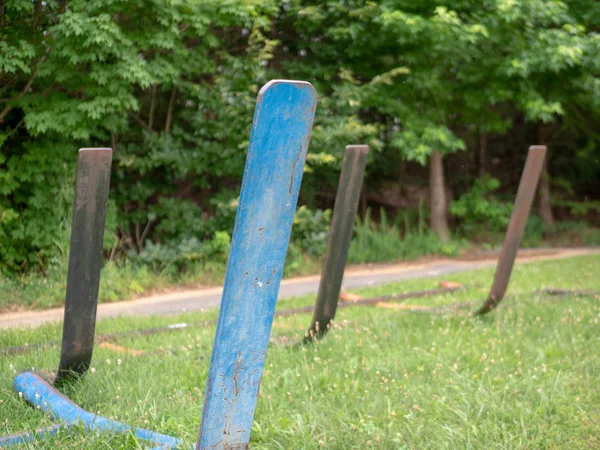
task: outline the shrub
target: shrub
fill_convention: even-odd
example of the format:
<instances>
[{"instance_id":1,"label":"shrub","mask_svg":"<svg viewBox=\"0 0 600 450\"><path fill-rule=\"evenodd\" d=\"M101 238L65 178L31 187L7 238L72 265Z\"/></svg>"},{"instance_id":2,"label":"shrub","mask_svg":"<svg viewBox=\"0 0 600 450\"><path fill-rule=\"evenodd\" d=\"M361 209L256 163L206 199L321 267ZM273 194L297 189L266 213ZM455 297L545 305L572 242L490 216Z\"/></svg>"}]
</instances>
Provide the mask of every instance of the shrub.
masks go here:
<instances>
[{"instance_id":1,"label":"shrub","mask_svg":"<svg viewBox=\"0 0 600 450\"><path fill-rule=\"evenodd\" d=\"M161 197L156 205L151 208L151 219L160 221L156 228L156 239L162 241L170 241L194 237L203 238L206 231L206 227L205 222L202 216L202 208L192 201L186 199Z\"/></svg>"},{"instance_id":2,"label":"shrub","mask_svg":"<svg viewBox=\"0 0 600 450\"><path fill-rule=\"evenodd\" d=\"M208 236L211 236L218 231L226 231L232 235L237 209L239 202L239 196L231 190L225 190L220 192L208 202L215 213L206 220L205 231Z\"/></svg>"},{"instance_id":3,"label":"shrub","mask_svg":"<svg viewBox=\"0 0 600 450\"><path fill-rule=\"evenodd\" d=\"M301 251L312 257L322 258L325 253L331 216L331 210L310 210L305 206L301 206L296 212L293 222L291 234L291 241L296 248Z\"/></svg>"},{"instance_id":4,"label":"shrub","mask_svg":"<svg viewBox=\"0 0 600 450\"><path fill-rule=\"evenodd\" d=\"M436 234L428 230L422 230L420 226L417 231L413 231L409 224L405 222L405 230L403 234L397 223L389 223L385 210L381 210L381 217L379 226L371 221L371 210L368 209L365 218L362 222L358 219L354 230L355 234L350 246L348 257L348 263L387 262L416 259L420 256L438 254L449 256L457 254L466 244L461 241L451 241L447 243L442 243Z\"/></svg>"},{"instance_id":5,"label":"shrub","mask_svg":"<svg viewBox=\"0 0 600 450\"><path fill-rule=\"evenodd\" d=\"M462 195L450 205L449 212L461 221L461 231L466 235L474 233L482 229L489 231L501 231L505 229L508 224L512 209L512 205L508 203L499 201L491 193L499 188L500 184L498 179L487 176L483 178L478 178L474 183L472 189Z\"/></svg>"}]
</instances>

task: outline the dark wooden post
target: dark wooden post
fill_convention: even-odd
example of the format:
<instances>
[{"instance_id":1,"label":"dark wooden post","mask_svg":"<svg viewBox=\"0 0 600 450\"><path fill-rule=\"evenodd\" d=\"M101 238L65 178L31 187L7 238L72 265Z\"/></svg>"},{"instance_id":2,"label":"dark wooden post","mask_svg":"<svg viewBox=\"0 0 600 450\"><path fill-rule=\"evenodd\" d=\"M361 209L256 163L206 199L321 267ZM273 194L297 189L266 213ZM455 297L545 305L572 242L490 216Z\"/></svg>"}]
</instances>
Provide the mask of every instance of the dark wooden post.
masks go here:
<instances>
[{"instance_id":1,"label":"dark wooden post","mask_svg":"<svg viewBox=\"0 0 600 450\"><path fill-rule=\"evenodd\" d=\"M57 382L72 375L80 375L86 372L91 362L94 340L95 327L103 243L112 156L112 150L108 148L86 148L79 150L71 234L61 354Z\"/></svg>"},{"instance_id":2,"label":"dark wooden post","mask_svg":"<svg viewBox=\"0 0 600 450\"><path fill-rule=\"evenodd\" d=\"M492 286L488 297L481 308L477 312L477 314L484 314L496 308L503 298L507 289L515 259L518 251L528 217L539 181L547 149L546 146L530 146L524 169L521 178L511 217L501 250Z\"/></svg>"},{"instance_id":3,"label":"dark wooden post","mask_svg":"<svg viewBox=\"0 0 600 450\"><path fill-rule=\"evenodd\" d=\"M323 263L320 282L312 321L305 342L320 338L326 333L332 320L335 316L354 223L359 201L369 149L368 145L350 145L346 147L338 186L325 257Z\"/></svg>"}]
</instances>

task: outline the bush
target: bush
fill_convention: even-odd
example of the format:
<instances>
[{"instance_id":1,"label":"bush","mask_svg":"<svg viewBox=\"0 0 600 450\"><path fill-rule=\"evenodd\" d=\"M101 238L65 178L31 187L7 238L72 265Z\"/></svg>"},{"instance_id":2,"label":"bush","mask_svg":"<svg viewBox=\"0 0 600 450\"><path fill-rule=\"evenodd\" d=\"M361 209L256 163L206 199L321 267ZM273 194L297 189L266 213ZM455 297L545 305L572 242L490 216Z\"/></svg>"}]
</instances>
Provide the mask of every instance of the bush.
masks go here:
<instances>
[{"instance_id":1,"label":"bush","mask_svg":"<svg viewBox=\"0 0 600 450\"><path fill-rule=\"evenodd\" d=\"M385 212L382 210L381 222L379 226L371 221L371 210L368 208L363 222L357 217L354 232L354 236L351 242L348 255L348 262L352 263L375 262L379 261L386 262L398 260L402 258L402 248L403 246L399 228L394 224L388 226Z\"/></svg>"},{"instance_id":2,"label":"bush","mask_svg":"<svg viewBox=\"0 0 600 450\"><path fill-rule=\"evenodd\" d=\"M512 209L512 205L508 203L502 202L496 199L491 193L499 188L500 184L498 179L487 176L476 180L473 185L472 189L462 195L450 205L449 212L461 221L460 229L464 235L470 235L482 229L495 232L504 230L508 224Z\"/></svg>"},{"instance_id":3,"label":"bush","mask_svg":"<svg viewBox=\"0 0 600 450\"><path fill-rule=\"evenodd\" d=\"M5 275L14 274L21 275L32 268L45 273L49 266L58 258L64 257L68 249L70 222L74 191L74 161L77 153L73 147L57 142L54 146L41 142L28 144L26 150L3 148L0 157L0 269Z\"/></svg>"},{"instance_id":4,"label":"bush","mask_svg":"<svg viewBox=\"0 0 600 450\"><path fill-rule=\"evenodd\" d=\"M129 252L129 257L133 262L139 266L144 266L149 268L155 273L161 274L165 273L174 275L183 271L198 263L206 263L211 262L225 265L229 251L231 237L227 231L220 231L215 233L212 239L202 242L197 237L186 238L179 241L168 241L164 243L155 243L148 241L143 251L138 254L133 251Z\"/></svg>"},{"instance_id":5,"label":"bush","mask_svg":"<svg viewBox=\"0 0 600 450\"><path fill-rule=\"evenodd\" d=\"M156 239L162 241L171 241L194 237L203 238L206 231L206 226L202 214L202 208L192 201L185 199L161 197L156 205L151 208L151 220L158 220L160 221L156 228L155 233Z\"/></svg>"},{"instance_id":6,"label":"bush","mask_svg":"<svg viewBox=\"0 0 600 450\"><path fill-rule=\"evenodd\" d=\"M535 214L530 213L526 223L522 241L521 247L533 247L540 246L544 240L544 236L547 230L546 226L543 219L539 216Z\"/></svg>"},{"instance_id":7,"label":"bush","mask_svg":"<svg viewBox=\"0 0 600 450\"><path fill-rule=\"evenodd\" d=\"M522 246L527 247L532 247L539 246L545 243L549 245L562 246L582 245L593 246L600 244L600 230L591 227L584 221L565 221L555 222L550 226L546 225L542 218L536 215L530 215L527 222L523 239Z\"/></svg>"},{"instance_id":8,"label":"bush","mask_svg":"<svg viewBox=\"0 0 600 450\"><path fill-rule=\"evenodd\" d=\"M327 243L329 228L331 217L331 210L310 210L305 206L301 206L296 212L293 222L291 234L291 241L298 250L312 257L322 258L324 256Z\"/></svg>"},{"instance_id":9,"label":"bush","mask_svg":"<svg viewBox=\"0 0 600 450\"><path fill-rule=\"evenodd\" d=\"M290 241L283 270L283 277L297 276L310 275L318 273L322 266L322 258L311 257L306 253L302 252L294 242Z\"/></svg>"},{"instance_id":10,"label":"bush","mask_svg":"<svg viewBox=\"0 0 600 450\"><path fill-rule=\"evenodd\" d=\"M457 254L466 245L462 242L452 241L443 244L434 232L426 230L413 231L409 224L405 223L405 230L403 235L397 223L389 224L385 210L381 209L381 217L379 226L371 221L371 210L368 209L364 221L358 219L354 230L355 236L351 242L348 257L348 263L389 262L415 259L421 256L437 254L449 256Z\"/></svg>"},{"instance_id":11,"label":"bush","mask_svg":"<svg viewBox=\"0 0 600 450\"><path fill-rule=\"evenodd\" d=\"M584 244L584 245L593 246L600 246L600 229L594 229L588 229L582 232L582 240Z\"/></svg>"},{"instance_id":12,"label":"bush","mask_svg":"<svg viewBox=\"0 0 600 450\"><path fill-rule=\"evenodd\" d=\"M220 192L214 197L210 199L209 203L214 212L213 215L206 220L205 231L208 236L214 235L218 231L227 231L231 236L233 229L239 201L239 196L231 190L225 190Z\"/></svg>"}]
</instances>

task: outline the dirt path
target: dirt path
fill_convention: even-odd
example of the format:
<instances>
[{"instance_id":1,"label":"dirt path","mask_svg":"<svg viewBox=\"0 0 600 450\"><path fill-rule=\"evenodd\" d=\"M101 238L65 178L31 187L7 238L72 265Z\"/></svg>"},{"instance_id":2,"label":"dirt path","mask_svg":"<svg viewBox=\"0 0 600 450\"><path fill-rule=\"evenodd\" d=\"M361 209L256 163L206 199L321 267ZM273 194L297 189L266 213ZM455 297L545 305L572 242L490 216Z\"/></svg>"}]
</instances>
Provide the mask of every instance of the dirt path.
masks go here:
<instances>
[{"instance_id":1,"label":"dirt path","mask_svg":"<svg viewBox=\"0 0 600 450\"><path fill-rule=\"evenodd\" d=\"M350 266L346 270L342 289L352 289L383 284L408 279L424 278L495 266L498 256L498 252L484 252L469 255L463 258L436 259L419 263L406 263L390 265ZM221 298L222 287L195 290L188 290L140 298L136 300L102 304L98 306L97 318L102 318L122 316L140 316L154 314L166 315L218 306ZM63 308L55 308L49 310L0 314L0 329L36 326L46 322L60 321L63 316ZM550 260L590 254L600 254L600 248L578 248L576 249L542 249L520 250L517 259L518 263L522 263L540 260ZM316 293L320 275L282 280L278 298L282 299Z\"/></svg>"}]
</instances>

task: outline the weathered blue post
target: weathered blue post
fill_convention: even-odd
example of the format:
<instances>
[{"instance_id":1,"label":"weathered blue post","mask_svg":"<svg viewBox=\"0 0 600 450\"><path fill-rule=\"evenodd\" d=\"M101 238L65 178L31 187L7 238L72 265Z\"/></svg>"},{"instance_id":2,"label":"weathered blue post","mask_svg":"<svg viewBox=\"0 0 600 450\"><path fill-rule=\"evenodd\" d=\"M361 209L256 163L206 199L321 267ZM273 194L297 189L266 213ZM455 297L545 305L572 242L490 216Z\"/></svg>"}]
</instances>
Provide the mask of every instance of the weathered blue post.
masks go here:
<instances>
[{"instance_id":1,"label":"weathered blue post","mask_svg":"<svg viewBox=\"0 0 600 450\"><path fill-rule=\"evenodd\" d=\"M255 407L265 359L280 282L304 167L317 100L314 88L307 82L275 80L266 84L259 92L234 229L207 384L197 449L247 449Z\"/></svg>"}]
</instances>

